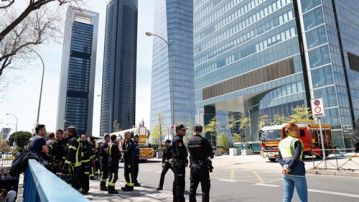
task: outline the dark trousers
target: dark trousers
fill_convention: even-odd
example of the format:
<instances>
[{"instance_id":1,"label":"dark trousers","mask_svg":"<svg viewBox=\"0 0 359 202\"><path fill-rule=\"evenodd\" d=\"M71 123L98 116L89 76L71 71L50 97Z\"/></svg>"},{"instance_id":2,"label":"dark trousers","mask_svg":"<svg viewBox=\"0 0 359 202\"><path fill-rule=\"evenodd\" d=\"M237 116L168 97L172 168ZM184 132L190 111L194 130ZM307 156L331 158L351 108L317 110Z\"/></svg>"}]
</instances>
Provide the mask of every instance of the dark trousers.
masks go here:
<instances>
[{"instance_id":1,"label":"dark trousers","mask_svg":"<svg viewBox=\"0 0 359 202\"><path fill-rule=\"evenodd\" d=\"M124 166L125 166L124 171L124 175L126 182L126 186L129 187L133 187L134 185L134 164L132 163L125 163Z\"/></svg>"},{"instance_id":2,"label":"dark trousers","mask_svg":"<svg viewBox=\"0 0 359 202\"><path fill-rule=\"evenodd\" d=\"M109 172L109 181L108 186L111 187L115 187L115 185L118 179L118 169L110 169Z\"/></svg>"},{"instance_id":3,"label":"dark trousers","mask_svg":"<svg viewBox=\"0 0 359 202\"><path fill-rule=\"evenodd\" d=\"M165 176L168 170L171 169L173 173L173 169L172 167L169 163L165 163L162 170L161 175L160 181L159 183L159 187L162 188L163 188L163 187Z\"/></svg>"},{"instance_id":4,"label":"dark trousers","mask_svg":"<svg viewBox=\"0 0 359 202\"><path fill-rule=\"evenodd\" d=\"M101 170L101 177L100 182L102 182L106 183L107 179L108 179L109 171L108 166L103 166Z\"/></svg>"},{"instance_id":5,"label":"dark trousers","mask_svg":"<svg viewBox=\"0 0 359 202\"><path fill-rule=\"evenodd\" d=\"M185 166L184 162L174 162L174 164L173 169L174 173L173 192L173 202L185 202L184 194L185 186Z\"/></svg>"},{"instance_id":6,"label":"dark trousers","mask_svg":"<svg viewBox=\"0 0 359 202\"><path fill-rule=\"evenodd\" d=\"M134 166L134 177L133 181L134 183L138 183L137 179L139 170L139 157L135 157Z\"/></svg>"},{"instance_id":7,"label":"dark trousers","mask_svg":"<svg viewBox=\"0 0 359 202\"><path fill-rule=\"evenodd\" d=\"M202 193L202 202L209 202L210 182L210 178L209 171L207 167L200 166L200 165L196 163L192 163L190 170L191 170L190 177L190 188L189 201L192 202L196 202L196 193L199 183L201 183Z\"/></svg>"},{"instance_id":8,"label":"dark trousers","mask_svg":"<svg viewBox=\"0 0 359 202\"><path fill-rule=\"evenodd\" d=\"M80 167L82 166L75 166L77 167L73 167L72 173L71 178L72 176L71 183L72 187L77 190L80 190L82 188L81 185L80 177L82 168Z\"/></svg>"},{"instance_id":9,"label":"dark trousers","mask_svg":"<svg viewBox=\"0 0 359 202\"><path fill-rule=\"evenodd\" d=\"M89 163L84 163L86 164L82 164L81 169L80 175L79 177L82 189L84 190L82 191L88 192L89 190L89 178L91 166Z\"/></svg>"}]
</instances>

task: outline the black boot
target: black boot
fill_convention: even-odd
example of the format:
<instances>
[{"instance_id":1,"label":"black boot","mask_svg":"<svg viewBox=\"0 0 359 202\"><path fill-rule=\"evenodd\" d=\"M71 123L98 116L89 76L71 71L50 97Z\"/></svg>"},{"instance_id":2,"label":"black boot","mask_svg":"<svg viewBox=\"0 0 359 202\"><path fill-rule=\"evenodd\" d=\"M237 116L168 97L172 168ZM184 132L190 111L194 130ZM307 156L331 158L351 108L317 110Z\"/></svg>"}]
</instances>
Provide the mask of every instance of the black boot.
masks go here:
<instances>
[{"instance_id":1,"label":"black boot","mask_svg":"<svg viewBox=\"0 0 359 202\"><path fill-rule=\"evenodd\" d=\"M162 187L158 187L157 190L159 191L164 189Z\"/></svg>"},{"instance_id":2,"label":"black boot","mask_svg":"<svg viewBox=\"0 0 359 202\"><path fill-rule=\"evenodd\" d=\"M141 184L137 182L136 183L135 181L134 186L139 187L141 187Z\"/></svg>"},{"instance_id":3,"label":"black boot","mask_svg":"<svg viewBox=\"0 0 359 202\"><path fill-rule=\"evenodd\" d=\"M113 186L108 186L108 193L111 194L118 194L118 191L114 189L116 188Z\"/></svg>"},{"instance_id":4,"label":"black boot","mask_svg":"<svg viewBox=\"0 0 359 202\"><path fill-rule=\"evenodd\" d=\"M107 191L108 189L106 186L106 182L101 182L100 185L100 190L103 191Z\"/></svg>"},{"instance_id":5,"label":"black boot","mask_svg":"<svg viewBox=\"0 0 359 202\"><path fill-rule=\"evenodd\" d=\"M122 190L123 191L128 192L129 191L133 191L134 190L133 186L129 186L125 185L127 186L121 188Z\"/></svg>"}]
</instances>

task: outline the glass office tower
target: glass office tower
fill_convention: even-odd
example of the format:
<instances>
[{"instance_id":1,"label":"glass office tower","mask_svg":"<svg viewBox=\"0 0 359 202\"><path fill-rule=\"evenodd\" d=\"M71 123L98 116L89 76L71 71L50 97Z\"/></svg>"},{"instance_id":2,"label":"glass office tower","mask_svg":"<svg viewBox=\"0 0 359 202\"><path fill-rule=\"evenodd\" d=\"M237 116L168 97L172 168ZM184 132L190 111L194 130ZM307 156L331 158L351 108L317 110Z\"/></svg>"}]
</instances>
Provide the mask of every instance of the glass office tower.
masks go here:
<instances>
[{"instance_id":1,"label":"glass office tower","mask_svg":"<svg viewBox=\"0 0 359 202\"><path fill-rule=\"evenodd\" d=\"M83 134L92 135L93 107L96 60L97 44L98 26L99 14L94 12L69 6L67 11L64 35L64 40L62 58L62 66L61 70L57 122L57 128L64 129L71 125L75 126L78 130L78 134Z\"/></svg>"},{"instance_id":2,"label":"glass office tower","mask_svg":"<svg viewBox=\"0 0 359 202\"><path fill-rule=\"evenodd\" d=\"M335 145L341 147L352 147L352 139L351 132L355 121L358 117L359 59L357 28L359 17L356 11L358 7L358 0L353 3L346 1L326 0L228 0L218 1L194 0L194 47L195 91L196 110L204 119L204 123L208 123L211 118L224 111L245 113L250 119L250 133L246 135L246 140L258 140L258 123L261 117L267 117L266 122L271 122L274 114L290 115L294 106L309 106L310 99L323 97L324 101L325 111L324 123L332 124L332 135Z\"/></svg>"},{"instance_id":3,"label":"glass office tower","mask_svg":"<svg viewBox=\"0 0 359 202\"><path fill-rule=\"evenodd\" d=\"M182 123L188 126L192 125L194 121L194 92L193 69L193 0L159 0L156 5L154 23L154 29L153 33L159 35L168 41L169 48L166 43L158 37L154 37L153 50L152 78L151 95L151 116L150 123L152 128L159 124L159 115L161 114L163 123L168 127L172 124L178 123ZM173 108L170 107L173 102ZM174 112L173 117L171 112Z\"/></svg>"},{"instance_id":4,"label":"glass office tower","mask_svg":"<svg viewBox=\"0 0 359 202\"><path fill-rule=\"evenodd\" d=\"M137 31L138 5L138 0L112 0L107 5L105 42L104 53L102 87L101 107L100 128L100 135L113 132L114 130L134 128L135 122L136 86Z\"/></svg>"}]
</instances>

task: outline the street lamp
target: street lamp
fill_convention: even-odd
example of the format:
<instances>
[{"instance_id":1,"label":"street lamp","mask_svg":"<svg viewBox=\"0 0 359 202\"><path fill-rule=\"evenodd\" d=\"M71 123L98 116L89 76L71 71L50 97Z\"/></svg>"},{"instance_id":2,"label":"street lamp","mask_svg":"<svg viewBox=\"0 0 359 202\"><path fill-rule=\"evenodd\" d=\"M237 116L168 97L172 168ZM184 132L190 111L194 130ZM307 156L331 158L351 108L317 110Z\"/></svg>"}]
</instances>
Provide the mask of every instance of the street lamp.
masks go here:
<instances>
[{"instance_id":1,"label":"street lamp","mask_svg":"<svg viewBox=\"0 0 359 202\"><path fill-rule=\"evenodd\" d=\"M16 122L15 128L15 132L17 132L17 129L18 119L16 115L10 113L6 113L7 116L13 116L15 118Z\"/></svg>"},{"instance_id":2,"label":"street lamp","mask_svg":"<svg viewBox=\"0 0 359 202\"><path fill-rule=\"evenodd\" d=\"M173 53L170 45L166 39L165 39L159 35L149 32L145 32L145 35L151 37L151 36L160 38L167 46L169 55L171 57L167 60L169 60L169 71L170 77L169 75L170 91L170 100L171 118L171 125L174 126L175 122L174 110L174 106L173 83L173 67L174 69L173 62ZM173 130L171 126L172 137L173 135Z\"/></svg>"},{"instance_id":3,"label":"street lamp","mask_svg":"<svg viewBox=\"0 0 359 202\"><path fill-rule=\"evenodd\" d=\"M31 49L29 50L35 53L40 59L42 64L42 76L40 90L39 100L38 107L36 122L37 124L39 123L39 119L41 104L42 97L43 83L44 79L45 67L43 59L39 53L33 49L32 48L28 48Z\"/></svg>"}]
</instances>

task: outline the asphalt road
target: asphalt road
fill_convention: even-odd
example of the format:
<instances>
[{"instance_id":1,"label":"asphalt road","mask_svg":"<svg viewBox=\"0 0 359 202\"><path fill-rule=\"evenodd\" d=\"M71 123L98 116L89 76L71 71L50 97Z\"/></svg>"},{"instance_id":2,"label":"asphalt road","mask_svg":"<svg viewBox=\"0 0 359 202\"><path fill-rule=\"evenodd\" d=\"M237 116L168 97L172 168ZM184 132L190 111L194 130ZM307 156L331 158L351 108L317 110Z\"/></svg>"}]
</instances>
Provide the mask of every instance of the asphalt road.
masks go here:
<instances>
[{"instance_id":1,"label":"asphalt road","mask_svg":"<svg viewBox=\"0 0 359 202\"><path fill-rule=\"evenodd\" d=\"M283 188L282 183L282 177L278 166L278 171L273 169L266 169L266 167L277 168L276 163L265 162L253 168L247 168L244 162L232 160L223 162L214 161L215 170L211 175L211 201L228 202L232 201L255 202L275 202L282 201ZM173 175L171 171L168 172L166 177L163 191L158 192L154 189L158 186L161 170L161 166L159 161L152 161L140 164L139 182L144 186L141 188L136 188L137 191L130 193L120 193L119 197L108 196L107 193L97 191L98 183L92 180L90 192L96 192L88 196L91 200L100 201L172 201L172 189ZM355 202L359 201L359 177L325 176L311 175L307 175L309 191L309 201L318 202ZM116 184L117 188L124 185L123 173L123 169L119 169L119 182ZM189 171L187 168L186 179L186 198L188 201L189 181ZM200 187L199 186L197 200L201 201ZM295 192L293 201L299 201Z\"/></svg>"}]
</instances>

